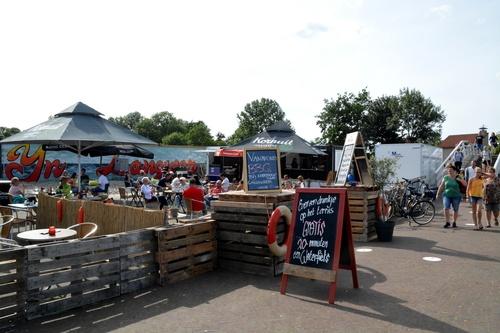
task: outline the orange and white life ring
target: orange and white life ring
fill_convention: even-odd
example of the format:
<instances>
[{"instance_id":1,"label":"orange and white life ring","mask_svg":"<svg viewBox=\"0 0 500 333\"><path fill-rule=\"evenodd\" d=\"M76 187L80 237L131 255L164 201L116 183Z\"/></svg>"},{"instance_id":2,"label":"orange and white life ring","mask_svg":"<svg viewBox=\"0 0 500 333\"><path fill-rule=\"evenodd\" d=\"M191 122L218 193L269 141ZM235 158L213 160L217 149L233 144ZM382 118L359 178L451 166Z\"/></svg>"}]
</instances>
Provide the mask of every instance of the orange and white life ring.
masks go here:
<instances>
[{"instance_id":1,"label":"orange and white life ring","mask_svg":"<svg viewBox=\"0 0 500 333\"><path fill-rule=\"evenodd\" d=\"M273 212L268 222L267 233L267 241L271 252L275 255L281 257L285 255L287 251L287 247L286 243L288 236L288 232L292 217L291 211L288 207L284 206L278 206ZM286 229L284 241L283 245L278 245L277 239L277 235L276 228L282 216L285 220L286 224Z\"/></svg>"}]
</instances>

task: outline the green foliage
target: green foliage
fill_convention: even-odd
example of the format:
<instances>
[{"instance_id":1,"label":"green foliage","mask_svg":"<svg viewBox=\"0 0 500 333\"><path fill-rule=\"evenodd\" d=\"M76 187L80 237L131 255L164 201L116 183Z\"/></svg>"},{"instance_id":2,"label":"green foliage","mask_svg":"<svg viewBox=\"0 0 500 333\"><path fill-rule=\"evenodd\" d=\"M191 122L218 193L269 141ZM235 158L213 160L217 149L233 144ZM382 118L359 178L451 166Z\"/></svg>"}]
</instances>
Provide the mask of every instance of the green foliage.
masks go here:
<instances>
[{"instance_id":1,"label":"green foliage","mask_svg":"<svg viewBox=\"0 0 500 333\"><path fill-rule=\"evenodd\" d=\"M110 121L127 128L135 132L137 132L137 127L143 118L143 117L140 113L140 112L135 111L137 112L131 112L124 116L115 118L111 117L109 119Z\"/></svg>"},{"instance_id":2,"label":"green foliage","mask_svg":"<svg viewBox=\"0 0 500 333\"><path fill-rule=\"evenodd\" d=\"M442 124L445 121L446 117L440 106L435 106L430 99L424 97L422 93L414 89L405 88L400 90L399 98L400 104L399 112L395 120L398 121L398 131L400 136L404 142L417 142L431 144L438 144L440 140Z\"/></svg>"},{"instance_id":3,"label":"green foliage","mask_svg":"<svg viewBox=\"0 0 500 333\"><path fill-rule=\"evenodd\" d=\"M262 98L259 100L255 100L247 104L242 112L238 113L237 117L239 121L239 126L232 135L228 139L228 144L234 144L261 132L266 128L278 121L283 120L287 122L290 126L290 121L285 119L285 114L277 102L271 99Z\"/></svg>"},{"instance_id":4,"label":"green foliage","mask_svg":"<svg viewBox=\"0 0 500 333\"><path fill-rule=\"evenodd\" d=\"M321 143L342 145L348 133L358 131L362 133L369 151L373 150L374 145L378 143L399 143L404 142L413 143L417 142L437 145L440 140L442 123L445 121L446 117L440 106L435 106L430 99L424 97L420 91L413 89L403 88L397 96L383 96L371 101L369 93L365 88L356 95L352 93L339 94L335 100L325 100L325 106L318 117L317 123L322 132Z\"/></svg>"},{"instance_id":5,"label":"green foliage","mask_svg":"<svg viewBox=\"0 0 500 333\"><path fill-rule=\"evenodd\" d=\"M388 182L395 174L396 169L398 165L397 159L393 158L388 158L376 159L373 155L370 159L370 163L372 171L372 175L375 185L381 190L386 186Z\"/></svg>"},{"instance_id":6,"label":"green foliage","mask_svg":"<svg viewBox=\"0 0 500 333\"><path fill-rule=\"evenodd\" d=\"M15 134L19 133L20 131L19 129L14 127L10 128L4 127L0 127L0 140L2 140Z\"/></svg>"},{"instance_id":7,"label":"green foliage","mask_svg":"<svg viewBox=\"0 0 500 333\"><path fill-rule=\"evenodd\" d=\"M185 135L188 144L193 145L202 146L213 145L213 139L210 133L210 129L206 125L204 122L200 121L199 122L191 123L188 127L190 128Z\"/></svg>"},{"instance_id":8,"label":"green foliage","mask_svg":"<svg viewBox=\"0 0 500 333\"><path fill-rule=\"evenodd\" d=\"M219 131L216 135L214 143L214 145L219 146L223 146L227 144L226 139L224 134L220 132Z\"/></svg>"},{"instance_id":9,"label":"green foliage","mask_svg":"<svg viewBox=\"0 0 500 333\"><path fill-rule=\"evenodd\" d=\"M371 102L369 92L365 89L355 95L351 93L338 94L337 99L324 100L325 104L323 110L318 117L317 125L320 127L322 133L321 142L325 144L330 144L343 145L346 135L351 132L358 131L363 131L363 125L365 116L368 111Z\"/></svg>"},{"instance_id":10,"label":"green foliage","mask_svg":"<svg viewBox=\"0 0 500 333\"><path fill-rule=\"evenodd\" d=\"M183 133L177 132L173 132L163 137L161 143L167 145L187 145L188 141L186 137Z\"/></svg>"}]
</instances>

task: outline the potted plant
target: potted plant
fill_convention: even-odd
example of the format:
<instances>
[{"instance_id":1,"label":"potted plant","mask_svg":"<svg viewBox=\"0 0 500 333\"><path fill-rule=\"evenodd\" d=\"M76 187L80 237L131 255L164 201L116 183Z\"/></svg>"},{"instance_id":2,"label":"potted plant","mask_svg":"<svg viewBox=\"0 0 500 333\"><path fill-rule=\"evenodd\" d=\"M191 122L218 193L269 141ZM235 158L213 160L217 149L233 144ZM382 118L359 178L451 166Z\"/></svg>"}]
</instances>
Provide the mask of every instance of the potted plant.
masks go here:
<instances>
[{"instance_id":1,"label":"potted plant","mask_svg":"<svg viewBox=\"0 0 500 333\"><path fill-rule=\"evenodd\" d=\"M375 227L379 241L391 241L395 224L395 222L388 218L389 213L386 208L388 207L385 195L384 190L390 179L394 177L397 164L397 159L391 158L374 159L373 155L370 159L372 170L373 181L378 189L379 195L377 201L377 219L375 223Z\"/></svg>"}]
</instances>

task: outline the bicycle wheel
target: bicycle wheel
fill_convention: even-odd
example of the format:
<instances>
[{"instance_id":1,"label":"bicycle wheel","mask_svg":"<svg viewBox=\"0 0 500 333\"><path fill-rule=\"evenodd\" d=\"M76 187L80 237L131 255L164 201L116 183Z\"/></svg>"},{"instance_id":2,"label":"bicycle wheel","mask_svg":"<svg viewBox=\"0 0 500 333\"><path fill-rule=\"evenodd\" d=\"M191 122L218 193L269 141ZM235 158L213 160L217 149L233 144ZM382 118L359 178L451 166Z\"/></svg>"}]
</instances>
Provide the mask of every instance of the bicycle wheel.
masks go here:
<instances>
[{"instance_id":1,"label":"bicycle wheel","mask_svg":"<svg viewBox=\"0 0 500 333\"><path fill-rule=\"evenodd\" d=\"M414 222L420 225L424 225L430 223L434 219L435 215L435 207L431 201L420 200L413 204L410 210L409 214Z\"/></svg>"}]
</instances>

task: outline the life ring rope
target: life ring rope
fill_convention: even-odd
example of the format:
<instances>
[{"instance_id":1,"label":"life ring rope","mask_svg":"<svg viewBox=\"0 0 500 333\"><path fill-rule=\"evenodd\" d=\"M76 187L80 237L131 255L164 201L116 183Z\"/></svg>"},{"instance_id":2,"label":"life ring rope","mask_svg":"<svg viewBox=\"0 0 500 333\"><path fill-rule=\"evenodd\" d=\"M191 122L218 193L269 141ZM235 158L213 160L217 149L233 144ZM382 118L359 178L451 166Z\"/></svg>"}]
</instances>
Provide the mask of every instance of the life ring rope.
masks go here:
<instances>
[{"instance_id":1,"label":"life ring rope","mask_svg":"<svg viewBox=\"0 0 500 333\"><path fill-rule=\"evenodd\" d=\"M267 241L271 252L275 255L281 257L285 255L287 251L287 247L286 243L288 234L289 227L291 223L292 215L290 209L286 206L278 206L273 212L270 217L268 222L267 233ZM286 225L286 229L285 234L284 243L280 245L278 244L277 235L277 228L278 224L282 217L285 219Z\"/></svg>"}]
</instances>

